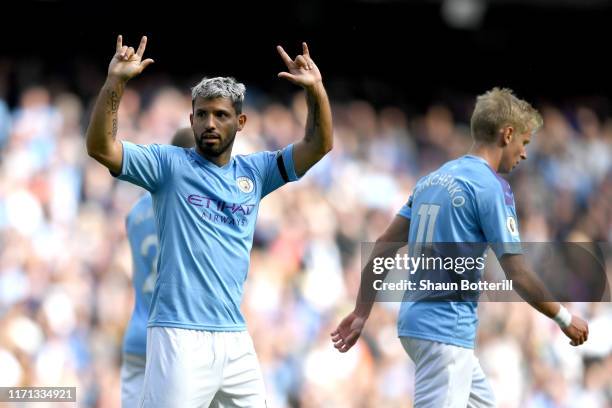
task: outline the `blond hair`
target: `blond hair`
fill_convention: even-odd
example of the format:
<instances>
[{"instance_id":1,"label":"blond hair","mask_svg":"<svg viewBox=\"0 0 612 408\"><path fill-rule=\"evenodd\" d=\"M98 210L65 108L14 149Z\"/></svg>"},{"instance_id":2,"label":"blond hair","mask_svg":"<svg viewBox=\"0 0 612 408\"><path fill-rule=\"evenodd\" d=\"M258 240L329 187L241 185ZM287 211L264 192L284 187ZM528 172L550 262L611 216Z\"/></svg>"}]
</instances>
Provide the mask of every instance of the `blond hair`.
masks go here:
<instances>
[{"instance_id":1,"label":"blond hair","mask_svg":"<svg viewBox=\"0 0 612 408\"><path fill-rule=\"evenodd\" d=\"M496 87L477 97L476 104L471 119L471 132L474 139L486 142L493 142L500 129L506 126L513 126L519 134L527 132L535 133L542 126L543 122L540 113L527 102L516 97L511 89L503 88Z\"/></svg>"}]
</instances>

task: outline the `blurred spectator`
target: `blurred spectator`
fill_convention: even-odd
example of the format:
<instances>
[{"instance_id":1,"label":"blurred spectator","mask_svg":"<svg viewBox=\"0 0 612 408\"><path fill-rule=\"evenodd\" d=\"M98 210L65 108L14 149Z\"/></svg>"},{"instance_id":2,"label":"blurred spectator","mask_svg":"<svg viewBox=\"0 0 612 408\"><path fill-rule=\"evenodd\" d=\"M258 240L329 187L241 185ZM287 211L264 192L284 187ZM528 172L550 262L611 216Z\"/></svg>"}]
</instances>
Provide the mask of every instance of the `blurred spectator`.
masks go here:
<instances>
[{"instance_id":1,"label":"blurred spectator","mask_svg":"<svg viewBox=\"0 0 612 408\"><path fill-rule=\"evenodd\" d=\"M334 104L335 149L298 184L288 186L263 201L254 242L250 274L243 306L263 369L272 407L401 407L411 403L413 367L396 336L397 304L377 304L357 348L344 356L336 353L327 335L356 297L361 258L360 242L374 240L407 199L417 179L446 161L465 153L471 144L468 124L457 122L450 107L432 104L422 115L408 115L400 106L375 107L363 99ZM123 224L125 215L142 190L111 178L106 169L86 157L82 132L91 101L88 89L76 93L54 92L43 85L23 89L14 108L0 100L0 372L0 386L77 385L79 407L116 407L119 400L119 365L121 340L133 303L129 279L131 262ZM580 349L571 348L555 324L523 304L481 303L478 355L496 393L500 407L612 407L612 309L609 304L569 304L590 320L590 340ZM510 177L517 199L522 232L526 241L584 241L605 242L608 258L612 226L612 118L599 116L587 106L576 104L572 110L551 105L542 106L545 126L528 150L530 157ZM169 85L155 93L127 88L119 114L119 137L138 143L166 143L177 128L188 125L191 102L186 91ZM298 95L287 105L272 103L246 106L247 126L237 136L235 148L238 154L275 149L300 138L305 109Z\"/></svg>"}]
</instances>

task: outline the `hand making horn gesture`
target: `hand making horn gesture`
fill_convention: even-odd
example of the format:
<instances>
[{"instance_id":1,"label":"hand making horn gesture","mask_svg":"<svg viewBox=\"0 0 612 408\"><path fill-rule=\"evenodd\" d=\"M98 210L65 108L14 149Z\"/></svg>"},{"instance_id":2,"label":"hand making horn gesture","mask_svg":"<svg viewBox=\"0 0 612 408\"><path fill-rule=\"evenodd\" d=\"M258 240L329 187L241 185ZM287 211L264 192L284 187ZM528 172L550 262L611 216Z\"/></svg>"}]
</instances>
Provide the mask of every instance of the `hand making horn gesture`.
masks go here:
<instances>
[{"instance_id":1,"label":"hand making horn gesture","mask_svg":"<svg viewBox=\"0 0 612 408\"><path fill-rule=\"evenodd\" d=\"M109 65L108 72L108 77L115 77L123 81L127 81L140 73L149 65L154 62L153 59L148 58L143 61L142 59L147 43L147 37L143 36L136 52L133 48L122 44L122 35L118 35L116 45L116 51Z\"/></svg>"},{"instance_id":2,"label":"hand making horn gesture","mask_svg":"<svg viewBox=\"0 0 612 408\"><path fill-rule=\"evenodd\" d=\"M312 87L323 80L318 68L310 56L307 44L302 42L303 54L297 56L293 61L281 46L277 46L277 50L279 53L289 72L279 72L278 77L287 79L297 85L307 88Z\"/></svg>"}]
</instances>

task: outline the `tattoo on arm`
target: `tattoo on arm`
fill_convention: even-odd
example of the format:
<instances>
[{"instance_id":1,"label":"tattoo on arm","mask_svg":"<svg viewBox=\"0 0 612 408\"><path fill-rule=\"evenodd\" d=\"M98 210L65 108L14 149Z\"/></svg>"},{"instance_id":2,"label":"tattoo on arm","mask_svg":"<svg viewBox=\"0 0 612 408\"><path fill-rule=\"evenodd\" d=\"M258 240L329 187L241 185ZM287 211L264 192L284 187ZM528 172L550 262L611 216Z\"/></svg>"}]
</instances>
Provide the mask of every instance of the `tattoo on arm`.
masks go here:
<instances>
[{"instance_id":1,"label":"tattoo on arm","mask_svg":"<svg viewBox=\"0 0 612 408\"><path fill-rule=\"evenodd\" d=\"M118 120L117 116L119 105L120 99L116 91L110 91L109 99L107 103L109 108L108 113L110 113L112 117L112 128L111 135L114 141L116 139L118 127Z\"/></svg>"},{"instance_id":2,"label":"tattoo on arm","mask_svg":"<svg viewBox=\"0 0 612 408\"><path fill-rule=\"evenodd\" d=\"M113 140L116 140L118 124L117 122L118 122L116 117L113 117L112 124L112 136Z\"/></svg>"},{"instance_id":3,"label":"tattoo on arm","mask_svg":"<svg viewBox=\"0 0 612 408\"><path fill-rule=\"evenodd\" d=\"M310 108L307 119L305 136L304 138L305 142L310 142L320 125L320 107L316 100L309 96L308 99L308 104Z\"/></svg>"},{"instance_id":4,"label":"tattoo on arm","mask_svg":"<svg viewBox=\"0 0 612 408\"><path fill-rule=\"evenodd\" d=\"M116 113L117 113L119 106L119 98L116 92L115 91L111 91L111 101L110 99L111 107L111 112Z\"/></svg>"}]
</instances>

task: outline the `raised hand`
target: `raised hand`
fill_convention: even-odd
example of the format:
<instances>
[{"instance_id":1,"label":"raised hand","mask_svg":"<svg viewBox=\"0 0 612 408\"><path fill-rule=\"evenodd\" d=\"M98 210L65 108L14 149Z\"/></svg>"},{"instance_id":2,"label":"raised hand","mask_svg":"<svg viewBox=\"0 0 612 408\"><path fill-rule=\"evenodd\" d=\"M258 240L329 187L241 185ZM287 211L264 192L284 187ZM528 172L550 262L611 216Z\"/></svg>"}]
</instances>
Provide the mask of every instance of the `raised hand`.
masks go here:
<instances>
[{"instance_id":1,"label":"raised hand","mask_svg":"<svg viewBox=\"0 0 612 408\"><path fill-rule=\"evenodd\" d=\"M582 319L574 315L569 326L561 329L567 337L571 339L570 344L573 346L578 346L582 344L587 341L588 337L588 324Z\"/></svg>"},{"instance_id":2,"label":"raised hand","mask_svg":"<svg viewBox=\"0 0 612 408\"><path fill-rule=\"evenodd\" d=\"M358 340L365 324L366 319L353 312L345 317L334 332L331 333L331 337L335 347L339 352L344 353L348 351Z\"/></svg>"},{"instance_id":3,"label":"raised hand","mask_svg":"<svg viewBox=\"0 0 612 408\"><path fill-rule=\"evenodd\" d=\"M280 72L277 77L287 79L297 85L307 88L311 87L322 81L322 77L318 68L310 56L307 44L303 41L302 45L303 49L303 54L297 56L293 61L281 46L277 46L277 50L279 53L289 72Z\"/></svg>"},{"instance_id":4,"label":"raised hand","mask_svg":"<svg viewBox=\"0 0 612 408\"><path fill-rule=\"evenodd\" d=\"M122 44L122 35L118 35L116 45L116 51L109 65L108 72L108 77L114 77L123 81L127 81L140 73L149 65L154 62L153 59L148 58L143 61L142 59L147 43L147 37L143 36L137 51L130 47Z\"/></svg>"}]
</instances>

